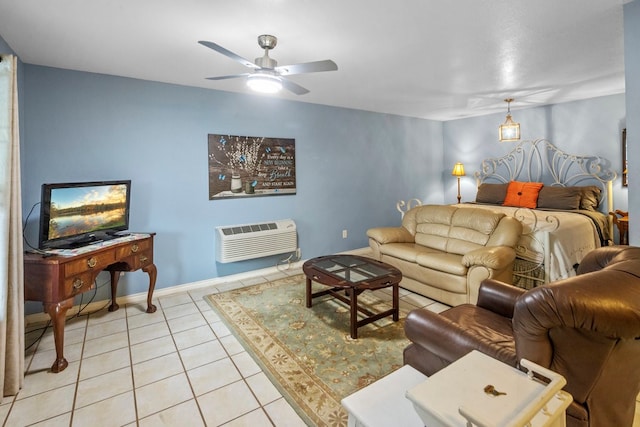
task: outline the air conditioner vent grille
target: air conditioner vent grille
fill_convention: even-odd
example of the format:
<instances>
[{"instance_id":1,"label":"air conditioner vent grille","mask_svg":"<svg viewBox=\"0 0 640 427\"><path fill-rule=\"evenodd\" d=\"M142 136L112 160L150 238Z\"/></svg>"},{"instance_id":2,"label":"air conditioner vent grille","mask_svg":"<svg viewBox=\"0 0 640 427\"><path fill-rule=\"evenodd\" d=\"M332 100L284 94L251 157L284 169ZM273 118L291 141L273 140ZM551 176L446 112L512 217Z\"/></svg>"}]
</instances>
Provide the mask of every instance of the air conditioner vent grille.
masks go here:
<instances>
[{"instance_id":1,"label":"air conditioner vent grille","mask_svg":"<svg viewBox=\"0 0 640 427\"><path fill-rule=\"evenodd\" d=\"M296 251L297 247L297 232L294 220L287 219L270 222L216 227L216 258L218 262L224 263L252 259L267 256Z\"/></svg>"}]
</instances>

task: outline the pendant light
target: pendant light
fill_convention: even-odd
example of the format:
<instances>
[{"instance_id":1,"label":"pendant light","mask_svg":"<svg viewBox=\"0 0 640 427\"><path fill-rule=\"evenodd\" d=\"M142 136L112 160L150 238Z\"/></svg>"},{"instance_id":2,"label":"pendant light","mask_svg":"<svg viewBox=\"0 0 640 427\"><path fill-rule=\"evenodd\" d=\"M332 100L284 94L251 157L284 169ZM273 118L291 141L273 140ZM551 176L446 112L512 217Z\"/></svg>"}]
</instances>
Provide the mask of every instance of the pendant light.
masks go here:
<instances>
[{"instance_id":1,"label":"pendant light","mask_svg":"<svg viewBox=\"0 0 640 427\"><path fill-rule=\"evenodd\" d=\"M513 102L513 98L508 98L504 100L508 105L508 109L506 119L504 123L499 126L499 138L500 142L509 142L516 141L520 140L520 124L513 121L510 112L510 103Z\"/></svg>"}]
</instances>

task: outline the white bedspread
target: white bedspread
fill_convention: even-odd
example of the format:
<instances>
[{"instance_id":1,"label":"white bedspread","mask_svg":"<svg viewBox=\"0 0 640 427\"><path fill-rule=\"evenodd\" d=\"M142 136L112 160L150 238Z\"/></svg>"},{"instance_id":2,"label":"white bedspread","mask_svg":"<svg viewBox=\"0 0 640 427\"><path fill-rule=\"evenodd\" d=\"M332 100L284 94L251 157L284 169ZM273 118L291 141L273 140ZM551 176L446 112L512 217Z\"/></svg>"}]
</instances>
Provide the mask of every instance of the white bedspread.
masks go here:
<instances>
[{"instance_id":1,"label":"white bedspread","mask_svg":"<svg viewBox=\"0 0 640 427\"><path fill-rule=\"evenodd\" d=\"M598 231L590 218L582 214L560 211L545 211L501 206L470 204L459 204L458 207L481 208L504 213L509 216L516 217L523 225L523 234L516 249L518 258L540 264L544 264L545 234L548 234L548 245L550 261L550 265L545 267L549 275L549 281L570 277L575 275L574 265L579 264L584 256L593 249L601 246Z\"/></svg>"}]
</instances>

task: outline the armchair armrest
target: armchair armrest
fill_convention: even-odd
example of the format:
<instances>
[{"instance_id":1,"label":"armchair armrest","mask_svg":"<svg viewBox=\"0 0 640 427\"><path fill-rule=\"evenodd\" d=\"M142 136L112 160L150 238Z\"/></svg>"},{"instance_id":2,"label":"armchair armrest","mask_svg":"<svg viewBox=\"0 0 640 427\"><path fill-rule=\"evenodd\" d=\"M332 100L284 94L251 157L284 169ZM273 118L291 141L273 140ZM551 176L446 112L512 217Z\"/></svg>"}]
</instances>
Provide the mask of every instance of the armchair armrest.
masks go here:
<instances>
[{"instance_id":1,"label":"armchair armrest","mask_svg":"<svg viewBox=\"0 0 640 427\"><path fill-rule=\"evenodd\" d=\"M447 318L438 314L425 309L411 310L406 319L404 328L406 337L416 345L425 349L443 359L450 361L456 360L463 356L473 349L477 347L476 339L460 326Z\"/></svg>"},{"instance_id":2,"label":"armchair armrest","mask_svg":"<svg viewBox=\"0 0 640 427\"><path fill-rule=\"evenodd\" d=\"M467 267L478 265L497 270L503 269L515 260L516 254L513 248L505 246L495 246L491 247L484 247L473 250L465 254L462 259L463 265Z\"/></svg>"},{"instance_id":3,"label":"armchair armrest","mask_svg":"<svg viewBox=\"0 0 640 427\"><path fill-rule=\"evenodd\" d=\"M367 236L381 244L392 243L414 243L414 237L405 227L378 227L367 230Z\"/></svg>"},{"instance_id":4,"label":"armchair armrest","mask_svg":"<svg viewBox=\"0 0 640 427\"><path fill-rule=\"evenodd\" d=\"M514 309L517 298L525 292L525 290L493 279L485 279L481 284L479 290L477 306L484 308L504 317L513 318Z\"/></svg>"}]
</instances>

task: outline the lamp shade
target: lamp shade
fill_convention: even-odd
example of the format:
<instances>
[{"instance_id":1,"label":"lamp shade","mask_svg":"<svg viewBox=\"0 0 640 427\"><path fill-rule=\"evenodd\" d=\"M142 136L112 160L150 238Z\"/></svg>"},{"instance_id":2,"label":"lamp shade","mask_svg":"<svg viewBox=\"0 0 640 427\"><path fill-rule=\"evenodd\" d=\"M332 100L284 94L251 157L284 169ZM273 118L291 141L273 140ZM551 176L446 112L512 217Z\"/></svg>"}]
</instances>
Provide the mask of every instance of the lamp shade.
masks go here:
<instances>
[{"instance_id":1,"label":"lamp shade","mask_svg":"<svg viewBox=\"0 0 640 427\"><path fill-rule=\"evenodd\" d=\"M463 164L459 162L457 162L454 166L452 173L453 176L465 176L465 173Z\"/></svg>"}]
</instances>

